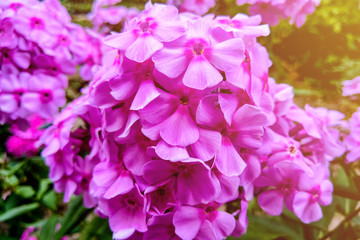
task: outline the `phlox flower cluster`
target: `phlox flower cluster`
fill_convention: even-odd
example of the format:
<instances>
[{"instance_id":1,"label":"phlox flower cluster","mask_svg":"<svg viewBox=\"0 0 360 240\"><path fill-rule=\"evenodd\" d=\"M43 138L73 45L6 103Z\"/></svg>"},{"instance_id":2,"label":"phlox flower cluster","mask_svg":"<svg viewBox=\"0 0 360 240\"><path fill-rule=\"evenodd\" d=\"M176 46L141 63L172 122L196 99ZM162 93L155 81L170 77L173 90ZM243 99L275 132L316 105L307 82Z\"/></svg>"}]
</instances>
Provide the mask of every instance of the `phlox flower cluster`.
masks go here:
<instances>
[{"instance_id":1,"label":"phlox flower cluster","mask_svg":"<svg viewBox=\"0 0 360 240\"><path fill-rule=\"evenodd\" d=\"M48 0L41 2L34 0L23 1L19 0L5 0L0 3L0 80L0 123L11 122L18 119L25 119L35 113L45 119L51 119L66 102L65 95L65 89L67 85L67 75L76 73L76 66L84 63L84 73L95 64L100 62L101 57L98 47L94 47L93 37L85 32L81 26L71 23L69 14L58 0ZM92 79L91 75L84 78Z\"/></svg>"},{"instance_id":2,"label":"phlox flower cluster","mask_svg":"<svg viewBox=\"0 0 360 240\"><path fill-rule=\"evenodd\" d=\"M261 208L270 215L280 215L284 206L305 223L316 221L322 217L321 205L331 204L333 187L329 179L328 162L344 153L345 149L339 140L339 132L337 128L344 116L339 112L307 106L303 110L294 103L292 87L285 84L277 84L274 79L268 77L268 69L271 65L266 49L256 42L256 37L269 35L268 25L260 25L261 17L239 14L232 18L225 16L211 16L199 17L187 14L179 14L175 6L148 3L143 11L129 22L121 33L115 33L106 37L103 42L112 49L103 54L103 63L96 73L85 95L64 108L51 127L47 129L40 142L45 147L42 154L50 169L50 178L54 181L56 190L64 193L64 200L68 201L72 194L84 194L85 205L89 207L95 206L98 214L109 219L109 224L115 239L176 239L223 239L230 235L239 236L246 232L248 203L256 197Z\"/></svg>"},{"instance_id":3,"label":"phlox flower cluster","mask_svg":"<svg viewBox=\"0 0 360 240\"><path fill-rule=\"evenodd\" d=\"M104 34L109 34L111 30L116 29L114 30L118 30L123 27L124 23L130 20L140 12L135 8L125 8L127 7L116 5L122 0L94 0L92 7L92 11L87 15L88 19L92 22L94 31Z\"/></svg>"},{"instance_id":4,"label":"phlox flower cluster","mask_svg":"<svg viewBox=\"0 0 360 240\"><path fill-rule=\"evenodd\" d=\"M317 6L319 6L321 0L236 0L237 5L250 4L249 11L250 15L255 15L260 14L262 18L263 22L272 25L277 25L281 19L289 19L290 24L294 24L298 27L300 27L305 23L307 15L312 14Z\"/></svg>"},{"instance_id":5,"label":"phlox flower cluster","mask_svg":"<svg viewBox=\"0 0 360 240\"><path fill-rule=\"evenodd\" d=\"M345 129L349 132L344 138L344 143L346 146L348 151L345 158L347 163L351 163L360 160L360 108L358 108L356 112L354 112L349 120L348 124ZM350 80L343 81L343 96L348 96L357 100L357 96L360 92L360 77L355 77L354 79Z\"/></svg>"}]
</instances>

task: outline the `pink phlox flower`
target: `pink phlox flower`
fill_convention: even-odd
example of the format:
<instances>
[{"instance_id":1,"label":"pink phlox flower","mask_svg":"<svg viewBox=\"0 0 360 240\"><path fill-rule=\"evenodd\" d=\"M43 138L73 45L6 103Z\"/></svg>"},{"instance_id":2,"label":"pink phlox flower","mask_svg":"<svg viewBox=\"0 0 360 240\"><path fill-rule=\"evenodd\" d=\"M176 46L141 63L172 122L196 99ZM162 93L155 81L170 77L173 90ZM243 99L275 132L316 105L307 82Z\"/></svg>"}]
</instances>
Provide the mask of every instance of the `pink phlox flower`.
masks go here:
<instances>
[{"instance_id":1,"label":"pink phlox flower","mask_svg":"<svg viewBox=\"0 0 360 240\"><path fill-rule=\"evenodd\" d=\"M113 237L116 239L125 239L129 237L136 231L142 232L146 232L148 228L146 224L146 214L145 201L144 197L140 192L137 186L135 185L132 190L125 194L119 195L113 198L109 199L100 199L99 204L99 210L104 214L109 217L109 224L112 231L114 232Z\"/></svg>"},{"instance_id":2,"label":"pink phlox flower","mask_svg":"<svg viewBox=\"0 0 360 240\"><path fill-rule=\"evenodd\" d=\"M244 59L244 46L241 38L234 38L223 41L219 43L215 43L210 38L212 28L210 20L202 19L188 22L188 30L186 36L179 38L161 50L153 56L153 59L156 69L170 78L175 78L179 76L184 72L184 75L182 80L185 86L201 90L206 88L216 86L224 79L219 71L230 71L241 64Z\"/></svg>"},{"instance_id":3,"label":"pink phlox flower","mask_svg":"<svg viewBox=\"0 0 360 240\"><path fill-rule=\"evenodd\" d=\"M189 91L185 88L181 88L184 89L175 93L176 95L159 90L160 95L143 109L139 111L140 118L143 125L143 129L142 132L149 138L156 141L160 137L169 145L181 147L185 147L198 141L199 137L199 130L193 118L193 115L199 98L202 94L201 92Z\"/></svg>"},{"instance_id":4,"label":"pink phlox flower","mask_svg":"<svg viewBox=\"0 0 360 240\"><path fill-rule=\"evenodd\" d=\"M145 196L146 197L149 211L149 214L157 215L158 214L164 214L166 210L170 209L171 208L175 205L176 205L176 198L174 188L174 181L171 181L163 185L157 187L153 186L149 186L144 192Z\"/></svg>"},{"instance_id":5,"label":"pink phlox flower","mask_svg":"<svg viewBox=\"0 0 360 240\"><path fill-rule=\"evenodd\" d=\"M144 240L156 240L161 236L165 239L178 240L182 239L180 237L176 235L175 230L175 228L173 224L173 218L174 214L173 212L169 212L161 215L155 215L151 218L148 221L148 231L144 233Z\"/></svg>"},{"instance_id":6,"label":"pink phlox flower","mask_svg":"<svg viewBox=\"0 0 360 240\"><path fill-rule=\"evenodd\" d=\"M150 60L141 64L129 60L125 58L122 65L123 71L121 75L118 75L111 79L110 78L109 84L111 89L111 95L117 100L121 101L126 100L133 96L132 103L129 110L138 110L143 108L153 100L160 95L157 89L154 84L152 74L153 76L153 64Z\"/></svg>"},{"instance_id":7,"label":"pink phlox flower","mask_svg":"<svg viewBox=\"0 0 360 240\"><path fill-rule=\"evenodd\" d=\"M23 94L22 99L22 105L27 111L32 112L37 112L41 116L48 119L53 117L58 111L59 107L63 106L66 102L65 93L60 82L55 78L47 75L41 74L37 74L31 76L30 80L31 84L29 83L27 91Z\"/></svg>"},{"instance_id":8,"label":"pink phlox flower","mask_svg":"<svg viewBox=\"0 0 360 240\"><path fill-rule=\"evenodd\" d=\"M313 177L310 177L306 174L302 174L299 179L299 191L295 194L293 203L294 207L294 211L295 215L299 217L304 223L308 223L320 220L322 217L322 211L320 205L324 205L325 206L331 204L332 200L333 185L329 180L329 173L327 168L324 168L324 166L319 165L313 168L315 173Z\"/></svg>"},{"instance_id":9,"label":"pink phlox flower","mask_svg":"<svg viewBox=\"0 0 360 240\"><path fill-rule=\"evenodd\" d=\"M45 9L43 5L38 5L33 7L23 7L18 11L17 16L15 20L15 28L17 32L18 32L27 38L39 44L40 46L45 43L55 35L56 33L61 32L62 28L61 24L52 17L49 12Z\"/></svg>"},{"instance_id":10,"label":"pink phlox flower","mask_svg":"<svg viewBox=\"0 0 360 240\"><path fill-rule=\"evenodd\" d=\"M125 32L118 34L114 34L110 36L106 37L104 41L106 45L125 51L125 56L131 60L138 62L143 62L147 60L157 51L163 47L163 42L169 42L176 39L185 33L185 28L183 23L177 19L177 11L176 7L156 4L152 6L148 5L148 8L137 18L135 18L129 22Z\"/></svg>"},{"instance_id":11,"label":"pink phlox flower","mask_svg":"<svg viewBox=\"0 0 360 240\"><path fill-rule=\"evenodd\" d=\"M92 195L98 198L102 198L109 199L113 198L118 195L126 194L127 193L134 188L134 181L129 171L125 169L122 163L104 162L99 162L95 167L93 171L93 175L90 192Z\"/></svg>"},{"instance_id":12,"label":"pink phlox flower","mask_svg":"<svg viewBox=\"0 0 360 240\"><path fill-rule=\"evenodd\" d=\"M258 108L252 105L246 104L240 107L238 105L238 101L235 95L224 94L220 93L218 96L212 95L206 97L201 100L198 107L196 115L196 120L199 125L210 127L210 129L217 130L222 136L221 146L215 157L215 165L222 173L228 176L236 176L240 175L246 166L246 165L239 153L238 147L253 149L259 148L261 144L264 131L263 127L267 126L268 122L266 115Z\"/></svg>"},{"instance_id":13,"label":"pink phlox flower","mask_svg":"<svg viewBox=\"0 0 360 240\"><path fill-rule=\"evenodd\" d=\"M260 177L255 181L255 185L259 187L268 187L261 192L258 197L258 202L261 208L267 213L271 215L280 215L283 209L283 203L291 212L293 209L293 205L294 197L298 187L300 175L305 171L301 168L298 164L286 161L280 162L274 165L274 167L264 169Z\"/></svg>"},{"instance_id":14,"label":"pink phlox flower","mask_svg":"<svg viewBox=\"0 0 360 240\"><path fill-rule=\"evenodd\" d=\"M173 162L162 160L153 160L145 164L143 168L144 174L144 179L150 184L156 186L160 186L170 181L174 181L176 197L180 202L189 204L206 203L210 201L215 197L216 192L216 186L211 176L209 167L201 161L197 159L192 159L190 158L181 162L171 163Z\"/></svg>"},{"instance_id":15,"label":"pink phlox flower","mask_svg":"<svg viewBox=\"0 0 360 240\"><path fill-rule=\"evenodd\" d=\"M279 162L286 161L294 162L295 163L302 167L304 171L305 171L310 175L314 174L311 168L311 166L314 164L301 153L301 147L300 143L296 141L291 138L280 138L279 141L273 142L272 147L272 153L268 158L267 162L268 166L272 166Z\"/></svg>"},{"instance_id":16,"label":"pink phlox flower","mask_svg":"<svg viewBox=\"0 0 360 240\"><path fill-rule=\"evenodd\" d=\"M232 233L235 227L235 218L229 213L217 210L220 205L214 202L204 205L200 205L196 207L192 206L181 206L175 211L173 219L173 223L175 227L175 233L180 237L185 240L192 239L215 239L219 240L225 238Z\"/></svg>"}]
</instances>

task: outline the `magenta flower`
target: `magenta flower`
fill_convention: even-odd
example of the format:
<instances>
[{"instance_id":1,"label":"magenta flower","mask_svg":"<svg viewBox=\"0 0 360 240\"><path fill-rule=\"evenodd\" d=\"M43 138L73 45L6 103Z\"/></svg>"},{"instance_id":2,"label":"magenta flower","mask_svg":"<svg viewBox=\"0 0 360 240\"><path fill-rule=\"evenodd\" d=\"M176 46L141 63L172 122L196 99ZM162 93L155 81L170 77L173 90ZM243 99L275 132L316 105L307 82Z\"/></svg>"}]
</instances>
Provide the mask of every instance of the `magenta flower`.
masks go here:
<instances>
[{"instance_id":1,"label":"magenta flower","mask_svg":"<svg viewBox=\"0 0 360 240\"><path fill-rule=\"evenodd\" d=\"M313 177L310 177L306 174L302 174L299 179L299 192L296 193L294 197L294 211L295 215L299 217L304 223L308 223L320 220L322 217L322 211L320 205L329 205L332 201L332 194L333 188L332 184L328 179L328 174L325 168L321 166L316 166Z\"/></svg>"},{"instance_id":2,"label":"magenta flower","mask_svg":"<svg viewBox=\"0 0 360 240\"><path fill-rule=\"evenodd\" d=\"M188 31L185 37L180 38L172 43L171 47L165 47L154 55L153 59L156 69L171 78L176 78L185 72L182 80L185 86L201 90L206 88L215 86L224 79L219 71L229 71L240 65L244 58L244 46L242 40L238 38L229 39L215 44L210 40L211 32L211 23L204 19L200 19L189 23Z\"/></svg>"},{"instance_id":3,"label":"magenta flower","mask_svg":"<svg viewBox=\"0 0 360 240\"><path fill-rule=\"evenodd\" d=\"M145 164L143 169L144 173L144 178L150 185L162 185L167 182L171 181L175 181L175 190L177 198L183 203L193 204L200 203L206 203L214 198L216 191L216 187L211 177L209 167L201 161L196 159L188 159L177 163L161 160L154 160Z\"/></svg>"},{"instance_id":4,"label":"magenta flower","mask_svg":"<svg viewBox=\"0 0 360 240\"><path fill-rule=\"evenodd\" d=\"M136 18L130 21L126 32L115 34L104 39L106 45L125 51L125 56L131 60L138 62L143 62L148 59L157 51L163 47L163 42L169 42L176 39L186 32L182 23L177 18L177 9L172 6L168 6L157 4L148 4L145 12L142 13L139 18Z\"/></svg>"},{"instance_id":5,"label":"magenta flower","mask_svg":"<svg viewBox=\"0 0 360 240\"><path fill-rule=\"evenodd\" d=\"M298 187L300 175L304 172L299 165L293 163L287 162L280 162L271 168L265 169L260 177L256 181L256 186L263 187L270 187L259 194L258 198L258 202L262 209L267 213L271 215L280 215L283 209L284 202L286 206L291 212L293 210L294 198Z\"/></svg>"},{"instance_id":6,"label":"magenta flower","mask_svg":"<svg viewBox=\"0 0 360 240\"><path fill-rule=\"evenodd\" d=\"M212 203L207 205L202 205L198 207L186 206L182 206L178 208L175 212L173 221L175 228L175 233L183 239L223 239L232 233L235 227L235 219L229 213L215 210L220 206L216 203Z\"/></svg>"},{"instance_id":7,"label":"magenta flower","mask_svg":"<svg viewBox=\"0 0 360 240\"><path fill-rule=\"evenodd\" d=\"M148 230L144 235L144 240L157 240L160 236L165 239L178 240L182 239L180 237L176 235L175 230L175 228L173 224L173 213L165 213L167 214L153 216L148 222Z\"/></svg>"},{"instance_id":8,"label":"magenta flower","mask_svg":"<svg viewBox=\"0 0 360 240\"><path fill-rule=\"evenodd\" d=\"M129 237L136 231L143 232L147 231L146 218L146 213L144 207L144 198L139 191L138 187L135 186L131 191L127 193L108 200L103 199L99 201L99 206L102 212L109 217L109 224L111 229L114 233L113 237L116 238L125 239Z\"/></svg>"}]
</instances>

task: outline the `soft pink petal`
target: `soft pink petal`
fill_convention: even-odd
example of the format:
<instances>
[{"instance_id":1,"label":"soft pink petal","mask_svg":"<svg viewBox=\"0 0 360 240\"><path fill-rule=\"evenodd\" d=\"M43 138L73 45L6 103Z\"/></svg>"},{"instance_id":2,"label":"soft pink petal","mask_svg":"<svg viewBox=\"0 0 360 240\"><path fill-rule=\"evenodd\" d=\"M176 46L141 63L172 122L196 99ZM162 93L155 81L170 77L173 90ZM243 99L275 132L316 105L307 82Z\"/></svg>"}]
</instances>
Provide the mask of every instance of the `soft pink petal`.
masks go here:
<instances>
[{"instance_id":1,"label":"soft pink petal","mask_svg":"<svg viewBox=\"0 0 360 240\"><path fill-rule=\"evenodd\" d=\"M212 64L219 69L223 71L230 71L241 64L245 58L245 53L244 55L245 48L243 42L240 38L235 38L217 44L212 46L211 50L207 57ZM205 49L205 53L206 55L206 51Z\"/></svg>"},{"instance_id":2,"label":"soft pink petal","mask_svg":"<svg viewBox=\"0 0 360 240\"><path fill-rule=\"evenodd\" d=\"M304 223L308 223L316 221L322 218L322 211L320 205L315 201L311 201L312 195L306 192L297 192L294 198L293 207L295 215L299 217Z\"/></svg>"},{"instance_id":3,"label":"soft pink petal","mask_svg":"<svg viewBox=\"0 0 360 240\"><path fill-rule=\"evenodd\" d=\"M139 144L133 144L131 145L127 145L126 150L125 149L123 160L126 167L128 169L134 174L137 175L142 175L143 173L142 168L145 163L151 160L151 157L147 155L145 150L141 148Z\"/></svg>"},{"instance_id":4,"label":"soft pink petal","mask_svg":"<svg viewBox=\"0 0 360 240\"><path fill-rule=\"evenodd\" d=\"M226 175L227 176L238 176L242 173L246 166L246 164L241 157L234 147L231 141L228 137L223 137L220 149L216 155L215 158L215 164L219 171Z\"/></svg>"},{"instance_id":5,"label":"soft pink petal","mask_svg":"<svg viewBox=\"0 0 360 240\"><path fill-rule=\"evenodd\" d=\"M250 128L257 127L261 127L265 126L268 122L266 115L257 107L251 105L245 104L236 111L234 115L233 120L232 129L241 130L252 129Z\"/></svg>"},{"instance_id":6,"label":"soft pink petal","mask_svg":"<svg viewBox=\"0 0 360 240\"><path fill-rule=\"evenodd\" d=\"M111 91L110 93L113 98L120 101L126 100L129 98L136 92L138 88L138 84L137 79L134 79L133 74L124 74L120 77L116 77L109 80Z\"/></svg>"},{"instance_id":7,"label":"soft pink petal","mask_svg":"<svg viewBox=\"0 0 360 240\"><path fill-rule=\"evenodd\" d=\"M181 73L183 73L189 64L190 60L189 59L185 53L185 49L183 48L163 48L155 54L152 58L154 62L155 68L160 72L171 78L179 77Z\"/></svg>"},{"instance_id":8,"label":"soft pink petal","mask_svg":"<svg viewBox=\"0 0 360 240\"><path fill-rule=\"evenodd\" d=\"M196 112L196 122L201 125L207 126L215 128L221 128L225 123L224 118L219 105L218 104L218 97L215 95L209 95L201 99Z\"/></svg>"},{"instance_id":9,"label":"soft pink petal","mask_svg":"<svg viewBox=\"0 0 360 240\"><path fill-rule=\"evenodd\" d=\"M156 27L153 32L154 37L160 41L163 42L169 42L174 40L178 38L185 33L184 23L180 21L160 21Z\"/></svg>"},{"instance_id":10,"label":"soft pink petal","mask_svg":"<svg viewBox=\"0 0 360 240\"><path fill-rule=\"evenodd\" d=\"M0 92L0 110L4 112L9 113L15 112L18 108L18 103L15 98L12 94L1 94Z\"/></svg>"},{"instance_id":11,"label":"soft pink petal","mask_svg":"<svg viewBox=\"0 0 360 240\"><path fill-rule=\"evenodd\" d=\"M118 103L118 101L112 97L110 93L112 90L109 85L109 82L107 81L103 81L98 84L97 84L93 90L90 94L90 103L95 106L98 107L103 108L110 107Z\"/></svg>"},{"instance_id":12,"label":"soft pink petal","mask_svg":"<svg viewBox=\"0 0 360 240\"><path fill-rule=\"evenodd\" d=\"M146 181L150 184L152 185L156 184L160 184L172 178L174 173L178 172L177 171L171 162L163 160L152 160L144 165L143 170L144 174L143 176Z\"/></svg>"},{"instance_id":13,"label":"soft pink petal","mask_svg":"<svg viewBox=\"0 0 360 240\"><path fill-rule=\"evenodd\" d=\"M202 55L196 55L191 61L184 75L183 80L184 85L191 88L202 90L206 88L215 86L223 80L222 76L217 69L212 66L206 58Z\"/></svg>"},{"instance_id":14,"label":"soft pink petal","mask_svg":"<svg viewBox=\"0 0 360 240\"><path fill-rule=\"evenodd\" d=\"M211 223L208 219L205 219L201 225L200 229L199 230L198 234L197 234L195 239L198 240L205 240L214 239L218 239L215 232L213 227Z\"/></svg>"},{"instance_id":15,"label":"soft pink petal","mask_svg":"<svg viewBox=\"0 0 360 240\"><path fill-rule=\"evenodd\" d=\"M224 117L228 125L231 125L234 114L237 108L239 103L237 97L238 96L226 94L219 94L218 99L221 109L224 115Z\"/></svg>"},{"instance_id":16,"label":"soft pink petal","mask_svg":"<svg viewBox=\"0 0 360 240\"><path fill-rule=\"evenodd\" d=\"M178 161L190 158L189 157L188 153L186 149L187 148L174 146L169 145L164 141L163 140L159 142L155 149L156 154L161 158L166 160L177 161Z\"/></svg>"},{"instance_id":17,"label":"soft pink petal","mask_svg":"<svg viewBox=\"0 0 360 240\"><path fill-rule=\"evenodd\" d=\"M283 204L284 198L283 194L280 193L280 191L273 189L275 190L267 190L261 193L258 197L258 202L261 208L267 213L271 215L280 215L283 209Z\"/></svg>"},{"instance_id":18,"label":"soft pink petal","mask_svg":"<svg viewBox=\"0 0 360 240\"><path fill-rule=\"evenodd\" d=\"M130 46L132 44L133 44L136 39L136 35L131 31L127 31L129 32L119 33L121 34L115 34L108 36L104 39L104 43L109 46L112 47L122 50L124 50Z\"/></svg>"},{"instance_id":19,"label":"soft pink petal","mask_svg":"<svg viewBox=\"0 0 360 240\"><path fill-rule=\"evenodd\" d=\"M151 80L146 80L141 82L138 90L135 96L131 105L130 110L138 110L142 109L148 104L160 95L159 91L157 89L154 84L155 83Z\"/></svg>"},{"instance_id":20,"label":"soft pink petal","mask_svg":"<svg viewBox=\"0 0 360 240\"><path fill-rule=\"evenodd\" d=\"M209 160L214 157L217 152L219 151L221 144L221 135L219 132L208 130L203 129L199 129L199 140L193 144L191 146L191 150L192 149L196 157L200 159L205 161Z\"/></svg>"},{"instance_id":21,"label":"soft pink petal","mask_svg":"<svg viewBox=\"0 0 360 240\"><path fill-rule=\"evenodd\" d=\"M202 203L206 203L213 199L217 191L215 184L212 179L210 173L209 169L205 167L204 163L195 163L197 164L192 164L188 166L184 165L186 170L180 170L177 181L177 196L179 200L183 203L191 204Z\"/></svg>"},{"instance_id":22,"label":"soft pink petal","mask_svg":"<svg viewBox=\"0 0 360 240\"><path fill-rule=\"evenodd\" d=\"M325 180L321 183L320 188L321 194L319 198L319 202L320 204L325 206L331 204L332 200L333 185L332 184L329 180Z\"/></svg>"},{"instance_id":23,"label":"soft pink petal","mask_svg":"<svg viewBox=\"0 0 360 240\"><path fill-rule=\"evenodd\" d=\"M120 194L124 194L128 192L134 188L134 181L129 171L122 171L116 180L106 192L104 195L104 198L109 199L114 197Z\"/></svg>"},{"instance_id":24,"label":"soft pink petal","mask_svg":"<svg viewBox=\"0 0 360 240\"><path fill-rule=\"evenodd\" d=\"M157 40L151 35L147 33L144 33L138 37L137 40L126 49L125 56L131 60L142 63L143 62L151 57L156 51L160 50L163 46L163 44Z\"/></svg>"},{"instance_id":25,"label":"soft pink petal","mask_svg":"<svg viewBox=\"0 0 360 240\"><path fill-rule=\"evenodd\" d=\"M224 239L232 233L235 227L235 218L230 214L226 212L220 211L218 211L217 214L216 218L212 221L212 226L217 237L217 239Z\"/></svg>"},{"instance_id":26,"label":"soft pink petal","mask_svg":"<svg viewBox=\"0 0 360 240\"><path fill-rule=\"evenodd\" d=\"M176 146L180 146L185 147L198 141L199 137L199 131L195 123L190 114L187 106L181 105L170 117L165 120L160 131L160 136L169 144Z\"/></svg>"},{"instance_id":27,"label":"soft pink petal","mask_svg":"<svg viewBox=\"0 0 360 240\"><path fill-rule=\"evenodd\" d=\"M185 240L190 240L194 239L198 232L202 223L203 219L201 219L203 209L200 209L188 206L182 206L175 212L173 220L173 223L175 227L175 233L180 237Z\"/></svg>"}]
</instances>

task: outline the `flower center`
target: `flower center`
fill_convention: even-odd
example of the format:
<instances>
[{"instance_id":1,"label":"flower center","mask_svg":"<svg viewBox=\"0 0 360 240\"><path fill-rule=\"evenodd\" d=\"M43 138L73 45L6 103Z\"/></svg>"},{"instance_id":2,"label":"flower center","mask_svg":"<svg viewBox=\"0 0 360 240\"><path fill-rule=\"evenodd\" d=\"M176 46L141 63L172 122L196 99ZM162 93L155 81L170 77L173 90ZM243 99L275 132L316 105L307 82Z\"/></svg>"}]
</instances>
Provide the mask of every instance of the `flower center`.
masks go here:
<instances>
[{"instance_id":1,"label":"flower center","mask_svg":"<svg viewBox=\"0 0 360 240\"><path fill-rule=\"evenodd\" d=\"M148 21L143 21L145 22L140 23L139 27L142 32L148 32L150 29L150 25Z\"/></svg>"},{"instance_id":2,"label":"flower center","mask_svg":"<svg viewBox=\"0 0 360 240\"><path fill-rule=\"evenodd\" d=\"M42 19L35 17L34 17L30 19L30 24L33 29L42 29L44 28L44 24L42 20Z\"/></svg>"},{"instance_id":3,"label":"flower center","mask_svg":"<svg viewBox=\"0 0 360 240\"><path fill-rule=\"evenodd\" d=\"M205 48L203 44L199 43L195 43L193 46L193 53L196 55L202 55L204 51L204 47Z\"/></svg>"},{"instance_id":4,"label":"flower center","mask_svg":"<svg viewBox=\"0 0 360 240\"><path fill-rule=\"evenodd\" d=\"M293 155L297 153L297 151L296 147L292 145L292 147L291 145L288 149L289 153Z\"/></svg>"},{"instance_id":5,"label":"flower center","mask_svg":"<svg viewBox=\"0 0 360 240\"><path fill-rule=\"evenodd\" d=\"M51 91L49 90L44 90L39 94L41 94L40 97L41 102L43 103L47 103L51 101L53 96L52 95Z\"/></svg>"},{"instance_id":6,"label":"flower center","mask_svg":"<svg viewBox=\"0 0 360 240\"><path fill-rule=\"evenodd\" d=\"M189 102L189 98L186 96L182 96L180 99L180 103L184 105L187 105Z\"/></svg>"}]
</instances>

